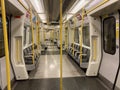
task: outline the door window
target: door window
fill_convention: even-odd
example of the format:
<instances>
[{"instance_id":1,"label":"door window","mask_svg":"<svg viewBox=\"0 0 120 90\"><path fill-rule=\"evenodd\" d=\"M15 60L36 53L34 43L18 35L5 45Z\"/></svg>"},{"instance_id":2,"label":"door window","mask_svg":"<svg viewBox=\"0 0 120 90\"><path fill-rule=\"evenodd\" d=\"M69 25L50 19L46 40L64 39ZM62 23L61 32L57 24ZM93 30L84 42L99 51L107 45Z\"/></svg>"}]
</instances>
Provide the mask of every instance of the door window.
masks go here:
<instances>
[{"instance_id":1,"label":"door window","mask_svg":"<svg viewBox=\"0 0 120 90\"><path fill-rule=\"evenodd\" d=\"M105 52L113 55L114 53L115 55L116 49L116 19L113 17L108 17L109 18L105 18L103 21L103 47Z\"/></svg>"}]
</instances>

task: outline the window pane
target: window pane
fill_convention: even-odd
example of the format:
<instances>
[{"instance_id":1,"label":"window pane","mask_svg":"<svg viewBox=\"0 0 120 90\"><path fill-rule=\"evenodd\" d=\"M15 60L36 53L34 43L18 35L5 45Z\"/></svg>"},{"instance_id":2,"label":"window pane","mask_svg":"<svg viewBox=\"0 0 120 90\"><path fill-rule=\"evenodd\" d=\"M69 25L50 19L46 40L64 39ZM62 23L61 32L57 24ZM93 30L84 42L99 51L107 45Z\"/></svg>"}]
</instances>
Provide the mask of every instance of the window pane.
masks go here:
<instances>
[{"instance_id":1,"label":"window pane","mask_svg":"<svg viewBox=\"0 0 120 90\"><path fill-rule=\"evenodd\" d=\"M4 48L4 42L3 33L2 22L2 18L0 16L0 57L4 56L5 55Z\"/></svg>"},{"instance_id":2,"label":"window pane","mask_svg":"<svg viewBox=\"0 0 120 90\"><path fill-rule=\"evenodd\" d=\"M74 39L75 43L79 43L79 29L77 27L74 31Z\"/></svg>"},{"instance_id":3,"label":"window pane","mask_svg":"<svg viewBox=\"0 0 120 90\"><path fill-rule=\"evenodd\" d=\"M0 15L0 57L1 57L5 56L4 45L4 41L3 32L2 21L2 17ZM8 21L8 19L7 22L6 21L7 24L7 28L9 24ZM8 41L9 39L9 32L7 32L8 34Z\"/></svg>"},{"instance_id":4,"label":"window pane","mask_svg":"<svg viewBox=\"0 0 120 90\"><path fill-rule=\"evenodd\" d=\"M84 26L83 29L82 33L83 31L83 44L87 46L90 46L90 37L89 33L90 35L89 30L89 26Z\"/></svg>"},{"instance_id":5,"label":"window pane","mask_svg":"<svg viewBox=\"0 0 120 90\"><path fill-rule=\"evenodd\" d=\"M116 30L116 22L114 17L111 17L104 19L103 24L103 40L104 44L103 42L104 46L103 44L104 50L105 52L111 54L115 54L116 50L116 32L115 34Z\"/></svg>"},{"instance_id":6,"label":"window pane","mask_svg":"<svg viewBox=\"0 0 120 90\"><path fill-rule=\"evenodd\" d=\"M32 29L30 27L29 34L29 44L32 43Z\"/></svg>"},{"instance_id":7,"label":"window pane","mask_svg":"<svg viewBox=\"0 0 120 90\"><path fill-rule=\"evenodd\" d=\"M24 46L26 43L26 32L27 28L25 26L24 28Z\"/></svg>"}]
</instances>

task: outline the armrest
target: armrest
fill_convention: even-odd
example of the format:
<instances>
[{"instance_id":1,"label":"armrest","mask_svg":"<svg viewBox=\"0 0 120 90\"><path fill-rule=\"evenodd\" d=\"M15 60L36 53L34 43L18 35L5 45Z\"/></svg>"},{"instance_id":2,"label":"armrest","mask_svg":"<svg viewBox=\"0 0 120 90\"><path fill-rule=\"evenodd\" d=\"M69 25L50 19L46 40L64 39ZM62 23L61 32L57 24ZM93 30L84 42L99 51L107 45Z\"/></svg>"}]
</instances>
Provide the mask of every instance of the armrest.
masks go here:
<instances>
[{"instance_id":1,"label":"armrest","mask_svg":"<svg viewBox=\"0 0 120 90\"><path fill-rule=\"evenodd\" d=\"M31 52L26 54L31 55L34 53Z\"/></svg>"},{"instance_id":2,"label":"armrest","mask_svg":"<svg viewBox=\"0 0 120 90\"><path fill-rule=\"evenodd\" d=\"M32 55L26 55L23 57L27 58L32 57Z\"/></svg>"},{"instance_id":3,"label":"armrest","mask_svg":"<svg viewBox=\"0 0 120 90\"><path fill-rule=\"evenodd\" d=\"M82 54L82 56L87 56L87 54Z\"/></svg>"},{"instance_id":4,"label":"armrest","mask_svg":"<svg viewBox=\"0 0 120 90\"><path fill-rule=\"evenodd\" d=\"M82 54L82 56L87 56L87 54ZM80 52L75 52L78 54L80 54Z\"/></svg>"},{"instance_id":5,"label":"armrest","mask_svg":"<svg viewBox=\"0 0 120 90\"><path fill-rule=\"evenodd\" d=\"M73 50L76 51L77 53L77 50Z\"/></svg>"}]
</instances>

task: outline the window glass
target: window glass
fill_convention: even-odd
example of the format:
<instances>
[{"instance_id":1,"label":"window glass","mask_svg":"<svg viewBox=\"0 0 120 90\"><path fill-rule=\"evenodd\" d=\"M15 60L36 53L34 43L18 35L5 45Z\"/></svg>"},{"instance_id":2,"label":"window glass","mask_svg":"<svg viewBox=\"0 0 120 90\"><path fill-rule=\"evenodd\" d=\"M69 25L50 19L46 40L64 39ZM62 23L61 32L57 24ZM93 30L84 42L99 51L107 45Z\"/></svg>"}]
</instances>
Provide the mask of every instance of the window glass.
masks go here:
<instances>
[{"instance_id":1,"label":"window glass","mask_svg":"<svg viewBox=\"0 0 120 90\"><path fill-rule=\"evenodd\" d=\"M28 27L24 27L24 46L26 43L26 35L27 33L26 34L27 30L26 32L27 28Z\"/></svg>"},{"instance_id":2,"label":"window glass","mask_svg":"<svg viewBox=\"0 0 120 90\"><path fill-rule=\"evenodd\" d=\"M1 57L5 56L4 45L4 41L3 32L2 21L2 17L0 15L0 57ZM7 28L8 26L8 21L7 23ZM9 36L8 36L8 40L9 40ZM9 34L7 31L8 35L10 35Z\"/></svg>"},{"instance_id":3,"label":"window glass","mask_svg":"<svg viewBox=\"0 0 120 90\"><path fill-rule=\"evenodd\" d=\"M74 39L75 43L79 43L79 28L76 28L74 31Z\"/></svg>"},{"instance_id":4,"label":"window glass","mask_svg":"<svg viewBox=\"0 0 120 90\"><path fill-rule=\"evenodd\" d=\"M4 46L4 41L3 34L2 21L1 16L0 19L0 57L4 56L5 55Z\"/></svg>"},{"instance_id":5,"label":"window glass","mask_svg":"<svg viewBox=\"0 0 120 90\"><path fill-rule=\"evenodd\" d=\"M116 21L114 17L110 17L105 19L104 18L103 25L103 43L104 51L107 53L111 54L115 54L116 50Z\"/></svg>"},{"instance_id":6,"label":"window glass","mask_svg":"<svg viewBox=\"0 0 120 90\"><path fill-rule=\"evenodd\" d=\"M29 44L33 43L32 42L32 29L30 27L29 34Z\"/></svg>"},{"instance_id":7,"label":"window glass","mask_svg":"<svg viewBox=\"0 0 120 90\"><path fill-rule=\"evenodd\" d=\"M82 34L83 32L83 44L87 46L90 46L90 37L89 26L84 26L83 29Z\"/></svg>"}]
</instances>

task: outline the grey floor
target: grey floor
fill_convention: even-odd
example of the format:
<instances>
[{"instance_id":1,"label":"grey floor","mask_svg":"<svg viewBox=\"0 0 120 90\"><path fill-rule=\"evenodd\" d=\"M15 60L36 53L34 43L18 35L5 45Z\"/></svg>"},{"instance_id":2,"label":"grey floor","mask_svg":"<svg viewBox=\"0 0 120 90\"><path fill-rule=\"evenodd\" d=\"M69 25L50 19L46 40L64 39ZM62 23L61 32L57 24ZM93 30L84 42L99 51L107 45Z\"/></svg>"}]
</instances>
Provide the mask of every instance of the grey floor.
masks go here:
<instances>
[{"instance_id":1,"label":"grey floor","mask_svg":"<svg viewBox=\"0 0 120 90\"><path fill-rule=\"evenodd\" d=\"M39 64L36 70L32 71L29 75L30 75L30 79L35 79L50 78L59 78L60 76L60 54L59 54L60 52L56 45L52 44L54 43L47 42L48 48L46 52L42 55L41 56L39 62ZM85 73L80 69L78 65L75 64L75 62L73 62L73 60L68 57L68 56L63 53L62 59L63 63L62 62L63 66L62 68L63 68L62 74L63 72L63 77L76 77L85 76Z\"/></svg>"},{"instance_id":2,"label":"grey floor","mask_svg":"<svg viewBox=\"0 0 120 90\"><path fill-rule=\"evenodd\" d=\"M63 78L63 90L110 90L108 89L101 84L96 78L80 77L70 77L68 78ZM19 81L14 89L15 90L60 90L59 85L59 78L50 78L48 79L32 79L24 81Z\"/></svg>"},{"instance_id":3,"label":"grey floor","mask_svg":"<svg viewBox=\"0 0 120 90\"><path fill-rule=\"evenodd\" d=\"M47 51L45 51L50 53L44 53L40 58L38 67L36 69L29 73L30 77L30 79L25 81L18 81L16 85L14 86L14 90L60 90L59 87L60 68L60 64L59 57L60 59L59 51L55 45L48 43L48 47L49 47ZM85 74L80 68L70 57L65 54L63 54L63 86L63 90L109 90L96 78L94 78L86 77ZM53 54L48 54L51 53Z\"/></svg>"},{"instance_id":4,"label":"grey floor","mask_svg":"<svg viewBox=\"0 0 120 90\"><path fill-rule=\"evenodd\" d=\"M30 79L34 79L49 78L59 78L60 76L60 59L59 61L60 55L42 55L40 58L40 60L39 65L37 69L30 73ZM80 69L78 65L74 65L77 64L72 61L72 60L70 61L66 55L63 55L63 69L62 74L63 72L63 77L76 77L85 76L85 73Z\"/></svg>"}]
</instances>

